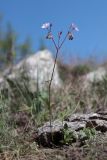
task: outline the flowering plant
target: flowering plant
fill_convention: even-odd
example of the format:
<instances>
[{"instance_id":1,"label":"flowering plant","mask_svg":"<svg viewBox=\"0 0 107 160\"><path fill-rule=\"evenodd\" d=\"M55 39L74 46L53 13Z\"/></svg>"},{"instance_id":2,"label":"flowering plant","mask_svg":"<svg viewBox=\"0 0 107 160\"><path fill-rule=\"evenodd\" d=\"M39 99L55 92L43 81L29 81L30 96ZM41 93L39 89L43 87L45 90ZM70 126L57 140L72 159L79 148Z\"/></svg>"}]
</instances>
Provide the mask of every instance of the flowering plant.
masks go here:
<instances>
[{"instance_id":1,"label":"flowering plant","mask_svg":"<svg viewBox=\"0 0 107 160\"><path fill-rule=\"evenodd\" d=\"M68 30L68 31L65 36L63 40L61 42L62 31L58 32L58 40L57 44L56 42L53 35L52 30L52 23L48 22L46 23L44 23L41 27L42 29L46 29L47 30L46 39L52 40L53 43L55 47L56 51L55 60L53 68L51 77L49 81L49 97L48 102L49 106L50 122L50 127L52 127L52 123L51 125L52 120L52 116L51 101L51 86L54 74L54 72L56 64L59 51L67 38L69 39L67 40L72 40L74 39L73 32L76 31L78 32L79 30L77 26L73 23L71 24Z\"/></svg>"}]
</instances>

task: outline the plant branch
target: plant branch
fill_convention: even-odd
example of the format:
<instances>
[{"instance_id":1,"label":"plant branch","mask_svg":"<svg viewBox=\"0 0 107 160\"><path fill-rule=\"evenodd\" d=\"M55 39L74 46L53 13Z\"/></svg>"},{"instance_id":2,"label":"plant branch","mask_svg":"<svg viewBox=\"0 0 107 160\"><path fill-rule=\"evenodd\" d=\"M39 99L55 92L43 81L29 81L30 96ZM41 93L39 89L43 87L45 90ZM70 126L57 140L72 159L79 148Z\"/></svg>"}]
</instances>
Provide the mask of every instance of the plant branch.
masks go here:
<instances>
[{"instance_id":1,"label":"plant branch","mask_svg":"<svg viewBox=\"0 0 107 160\"><path fill-rule=\"evenodd\" d=\"M67 33L61 44L60 43L59 50L61 48L66 39L68 35L68 31Z\"/></svg>"},{"instance_id":2,"label":"plant branch","mask_svg":"<svg viewBox=\"0 0 107 160\"><path fill-rule=\"evenodd\" d=\"M58 49L58 48L54 39L55 38L52 38L52 42L53 42L56 49L57 51Z\"/></svg>"}]
</instances>

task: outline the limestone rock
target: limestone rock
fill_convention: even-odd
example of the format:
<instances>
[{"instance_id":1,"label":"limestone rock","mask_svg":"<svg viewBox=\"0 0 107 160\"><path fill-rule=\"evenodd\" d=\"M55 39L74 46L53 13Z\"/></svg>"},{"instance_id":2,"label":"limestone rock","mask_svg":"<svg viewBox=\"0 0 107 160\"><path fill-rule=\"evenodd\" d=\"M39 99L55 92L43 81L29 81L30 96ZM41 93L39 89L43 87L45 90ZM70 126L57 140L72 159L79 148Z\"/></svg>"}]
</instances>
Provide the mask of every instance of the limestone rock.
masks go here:
<instances>
[{"instance_id":1,"label":"limestone rock","mask_svg":"<svg viewBox=\"0 0 107 160\"><path fill-rule=\"evenodd\" d=\"M52 71L54 64L54 60L50 51L46 50L42 51L39 51L35 54L23 60L16 65L10 70L9 69L7 70L3 73L3 77L1 77L0 82L0 88L3 88L4 83L16 82L15 81L19 84L23 85L24 84L26 85L28 90L33 93L34 92L37 90L37 86L40 90L43 90L49 83L50 78L52 73ZM56 65L54 75L52 83L52 87L54 88L58 88L61 87L61 81L59 77L58 71L57 64ZM7 88L8 88L7 84L6 83ZM6 78L3 78L4 77Z\"/></svg>"},{"instance_id":2,"label":"limestone rock","mask_svg":"<svg viewBox=\"0 0 107 160\"><path fill-rule=\"evenodd\" d=\"M102 67L101 67L96 70L85 75L84 78L84 88L86 88L91 84L89 83L96 82L103 80L103 78L107 73L106 69Z\"/></svg>"},{"instance_id":3,"label":"limestone rock","mask_svg":"<svg viewBox=\"0 0 107 160\"><path fill-rule=\"evenodd\" d=\"M70 133L69 136L72 135L72 141L76 141L76 140L80 141L80 140L84 140L84 138L88 138L84 130L85 129L86 129L90 130L89 132L91 133L91 129L95 129L96 130L96 134L107 132L107 113L98 113L82 114L78 114L78 113L70 116L63 121L63 124L60 120L56 120L52 122L52 126L51 127L49 122L48 122L44 124L44 125L39 128L37 133L35 139L38 143L44 146L48 146L49 147L53 145L61 145L61 141L63 145L64 143L64 130L67 129L65 133L66 134ZM83 137L85 137L82 139L80 138ZM81 135L82 132L82 136Z\"/></svg>"}]
</instances>

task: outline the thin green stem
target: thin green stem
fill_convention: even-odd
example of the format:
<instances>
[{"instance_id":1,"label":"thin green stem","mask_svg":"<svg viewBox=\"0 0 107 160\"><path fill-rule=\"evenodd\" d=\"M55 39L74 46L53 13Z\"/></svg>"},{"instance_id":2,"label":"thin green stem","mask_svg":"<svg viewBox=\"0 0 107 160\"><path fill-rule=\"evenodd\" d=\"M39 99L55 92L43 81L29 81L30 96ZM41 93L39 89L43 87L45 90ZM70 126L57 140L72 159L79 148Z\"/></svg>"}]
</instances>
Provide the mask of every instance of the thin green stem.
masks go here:
<instances>
[{"instance_id":1,"label":"thin green stem","mask_svg":"<svg viewBox=\"0 0 107 160\"><path fill-rule=\"evenodd\" d=\"M50 121L50 126L52 126L52 114L51 101L51 87L54 74L56 64L59 51L57 48L56 57L55 55L55 60L52 72L50 81L49 82L49 107Z\"/></svg>"}]
</instances>

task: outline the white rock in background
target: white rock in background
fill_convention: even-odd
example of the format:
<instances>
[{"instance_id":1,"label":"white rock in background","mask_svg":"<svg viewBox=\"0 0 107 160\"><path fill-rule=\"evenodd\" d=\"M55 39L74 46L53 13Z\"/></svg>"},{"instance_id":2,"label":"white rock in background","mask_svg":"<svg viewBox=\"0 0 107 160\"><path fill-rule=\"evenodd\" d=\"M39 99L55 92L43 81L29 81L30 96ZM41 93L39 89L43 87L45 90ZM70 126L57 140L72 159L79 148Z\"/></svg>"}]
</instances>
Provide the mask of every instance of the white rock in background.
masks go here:
<instances>
[{"instance_id":1,"label":"white rock in background","mask_svg":"<svg viewBox=\"0 0 107 160\"><path fill-rule=\"evenodd\" d=\"M11 74L9 72L8 76L7 74L4 76L13 81L16 80L20 83L24 83L22 82L25 81L25 82L27 86L29 91L31 92L35 92L37 89L37 84L38 82L39 89L42 90L47 86L51 77L54 64L54 59L51 52L47 50L42 50L44 51L39 51L35 54L31 56L30 56L13 67ZM60 88L62 83L59 77L57 65L56 63L55 72L54 70L54 75L52 83L52 87L55 88ZM24 80L22 79L24 78ZM23 78L22 77L23 75Z\"/></svg>"},{"instance_id":2,"label":"white rock in background","mask_svg":"<svg viewBox=\"0 0 107 160\"><path fill-rule=\"evenodd\" d=\"M103 78L107 73L106 69L102 67L101 67L96 70L87 74L83 77L85 77L84 80L85 78L84 83L84 88L87 88L90 84L91 83L95 81L96 82L101 81Z\"/></svg>"}]
</instances>

